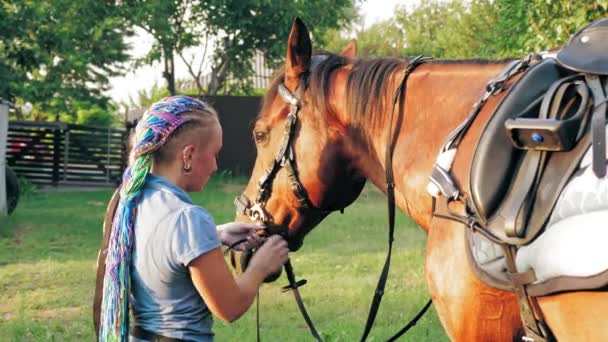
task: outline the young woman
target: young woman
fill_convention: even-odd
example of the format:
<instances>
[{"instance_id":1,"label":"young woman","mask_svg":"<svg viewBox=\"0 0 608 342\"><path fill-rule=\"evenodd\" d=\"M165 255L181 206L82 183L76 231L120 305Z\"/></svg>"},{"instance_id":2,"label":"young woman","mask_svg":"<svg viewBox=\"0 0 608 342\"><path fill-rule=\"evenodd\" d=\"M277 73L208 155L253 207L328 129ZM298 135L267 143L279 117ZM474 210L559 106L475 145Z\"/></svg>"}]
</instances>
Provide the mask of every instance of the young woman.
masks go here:
<instances>
[{"instance_id":1,"label":"young woman","mask_svg":"<svg viewBox=\"0 0 608 342\"><path fill-rule=\"evenodd\" d=\"M256 233L261 227L251 224L234 222L216 227L210 214L203 208L193 204L187 193L201 191L211 176L217 169L216 158L222 146L222 130L215 111L203 101L184 96L172 96L152 105L137 126L133 136L128 168L124 171L120 202L114 218L106 265L101 316L100 341L213 341L212 314L221 319L230 322L238 318L250 307L260 286L267 275L278 270L287 259L288 250L286 242L278 236L269 237L255 254L246 272L234 280L219 248L246 239L240 249L255 247L261 243ZM133 322L129 324L131 308Z\"/></svg>"}]
</instances>

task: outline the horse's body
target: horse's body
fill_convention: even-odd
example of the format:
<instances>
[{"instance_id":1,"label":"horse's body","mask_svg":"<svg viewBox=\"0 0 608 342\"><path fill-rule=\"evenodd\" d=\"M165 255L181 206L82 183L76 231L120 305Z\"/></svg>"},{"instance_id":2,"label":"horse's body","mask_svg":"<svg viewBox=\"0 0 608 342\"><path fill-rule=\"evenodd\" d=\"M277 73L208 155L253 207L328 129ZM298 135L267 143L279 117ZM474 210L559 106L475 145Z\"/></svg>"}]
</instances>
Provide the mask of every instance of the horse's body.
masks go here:
<instances>
[{"instance_id":1,"label":"horse's body","mask_svg":"<svg viewBox=\"0 0 608 342\"><path fill-rule=\"evenodd\" d=\"M468 263L465 244L465 227L457 223L432 217L431 198L426 191L426 185L438 152L450 132L460 124L484 91L485 84L503 68L505 64L465 61L444 63L431 62L418 67L408 78L405 106L395 111L393 165L397 206L412 217L428 234L426 253L426 280L440 319L449 337L456 341L512 341L523 333L517 301L512 293L491 288L476 278ZM348 56L313 57L312 71L308 33L301 23L296 21L290 35L285 74L280 76L267 95L254 132L258 147L258 158L250 181L245 193L255 199L256 181L275 154L287 111L286 106L276 92L277 83L282 81L294 93L301 79L309 70L311 79L299 117L300 122L294 136L294 152L300 179L312 203L319 208L340 208L352 202L359 193L351 190L363 176L381 190L386 189L384 161L393 93L397 88L406 62L393 59L380 59L358 62ZM608 329L604 322L608 309L608 291L568 293L539 298L540 305L552 331L560 341L608 340ZM275 223L290 227L291 246L297 247L303 238L324 216L298 207L284 174L279 172L273 186L273 191L265 207ZM461 143L453 169L462 189L468 189L468 175L475 144L499 97L494 97L489 100ZM397 113L403 108L401 123Z\"/></svg>"}]
</instances>

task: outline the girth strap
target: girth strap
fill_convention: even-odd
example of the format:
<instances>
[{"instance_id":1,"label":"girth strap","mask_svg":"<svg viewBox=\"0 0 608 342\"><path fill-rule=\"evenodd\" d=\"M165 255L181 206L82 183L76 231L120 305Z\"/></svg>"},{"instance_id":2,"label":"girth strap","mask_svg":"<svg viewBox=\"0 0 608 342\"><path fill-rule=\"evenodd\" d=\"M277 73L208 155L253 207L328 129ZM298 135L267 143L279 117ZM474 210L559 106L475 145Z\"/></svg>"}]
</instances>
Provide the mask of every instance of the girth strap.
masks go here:
<instances>
[{"instance_id":1,"label":"girth strap","mask_svg":"<svg viewBox=\"0 0 608 342\"><path fill-rule=\"evenodd\" d=\"M516 250L515 246L502 244L505 255L505 259L508 271L515 281L513 281L513 288L514 292L517 297L520 310L520 314L524 327L526 336L523 339L523 341L535 342L556 341L547 325L540 309L536 301L536 298L528 296L525 286L528 285L527 281L535 281L533 273L518 273L515 262ZM537 316L535 316L535 311Z\"/></svg>"}]
</instances>

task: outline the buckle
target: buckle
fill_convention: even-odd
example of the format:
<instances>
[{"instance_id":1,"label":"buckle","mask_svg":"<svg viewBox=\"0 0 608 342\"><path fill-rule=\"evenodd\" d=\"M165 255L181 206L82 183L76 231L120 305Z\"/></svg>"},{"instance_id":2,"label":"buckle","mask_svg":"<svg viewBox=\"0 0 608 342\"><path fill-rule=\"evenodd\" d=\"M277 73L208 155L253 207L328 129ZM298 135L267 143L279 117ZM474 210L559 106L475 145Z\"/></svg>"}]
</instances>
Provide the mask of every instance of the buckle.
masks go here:
<instances>
[{"instance_id":1,"label":"buckle","mask_svg":"<svg viewBox=\"0 0 608 342\"><path fill-rule=\"evenodd\" d=\"M295 283L287 285L282 287L282 292L287 292L298 288L306 284L307 282L306 278L301 280L295 282Z\"/></svg>"}]
</instances>

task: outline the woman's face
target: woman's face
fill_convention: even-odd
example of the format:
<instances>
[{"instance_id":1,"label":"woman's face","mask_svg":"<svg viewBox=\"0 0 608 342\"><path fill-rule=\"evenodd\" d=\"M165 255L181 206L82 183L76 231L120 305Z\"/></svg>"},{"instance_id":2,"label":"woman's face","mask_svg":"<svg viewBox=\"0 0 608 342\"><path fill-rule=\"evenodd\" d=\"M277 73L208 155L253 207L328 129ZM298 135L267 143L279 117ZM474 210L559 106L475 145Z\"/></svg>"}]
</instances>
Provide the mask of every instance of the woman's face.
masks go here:
<instances>
[{"instance_id":1,"label":"woman's face","mask_svg":"<svg viewBox=\"0 0 608 342\"><path fill-rule=\"evenodd\" d=\"M192 170L190 174L186 175L186 191L191 192L197 192L202 190L208 181L210 177L217 169L217 157L222 147L222 142L223 136L221 127L219 123L217 123L210 128L209 137L207 141L196 145L192 157L192 162L191 164Z\"/></svg>"}]
</instances>

